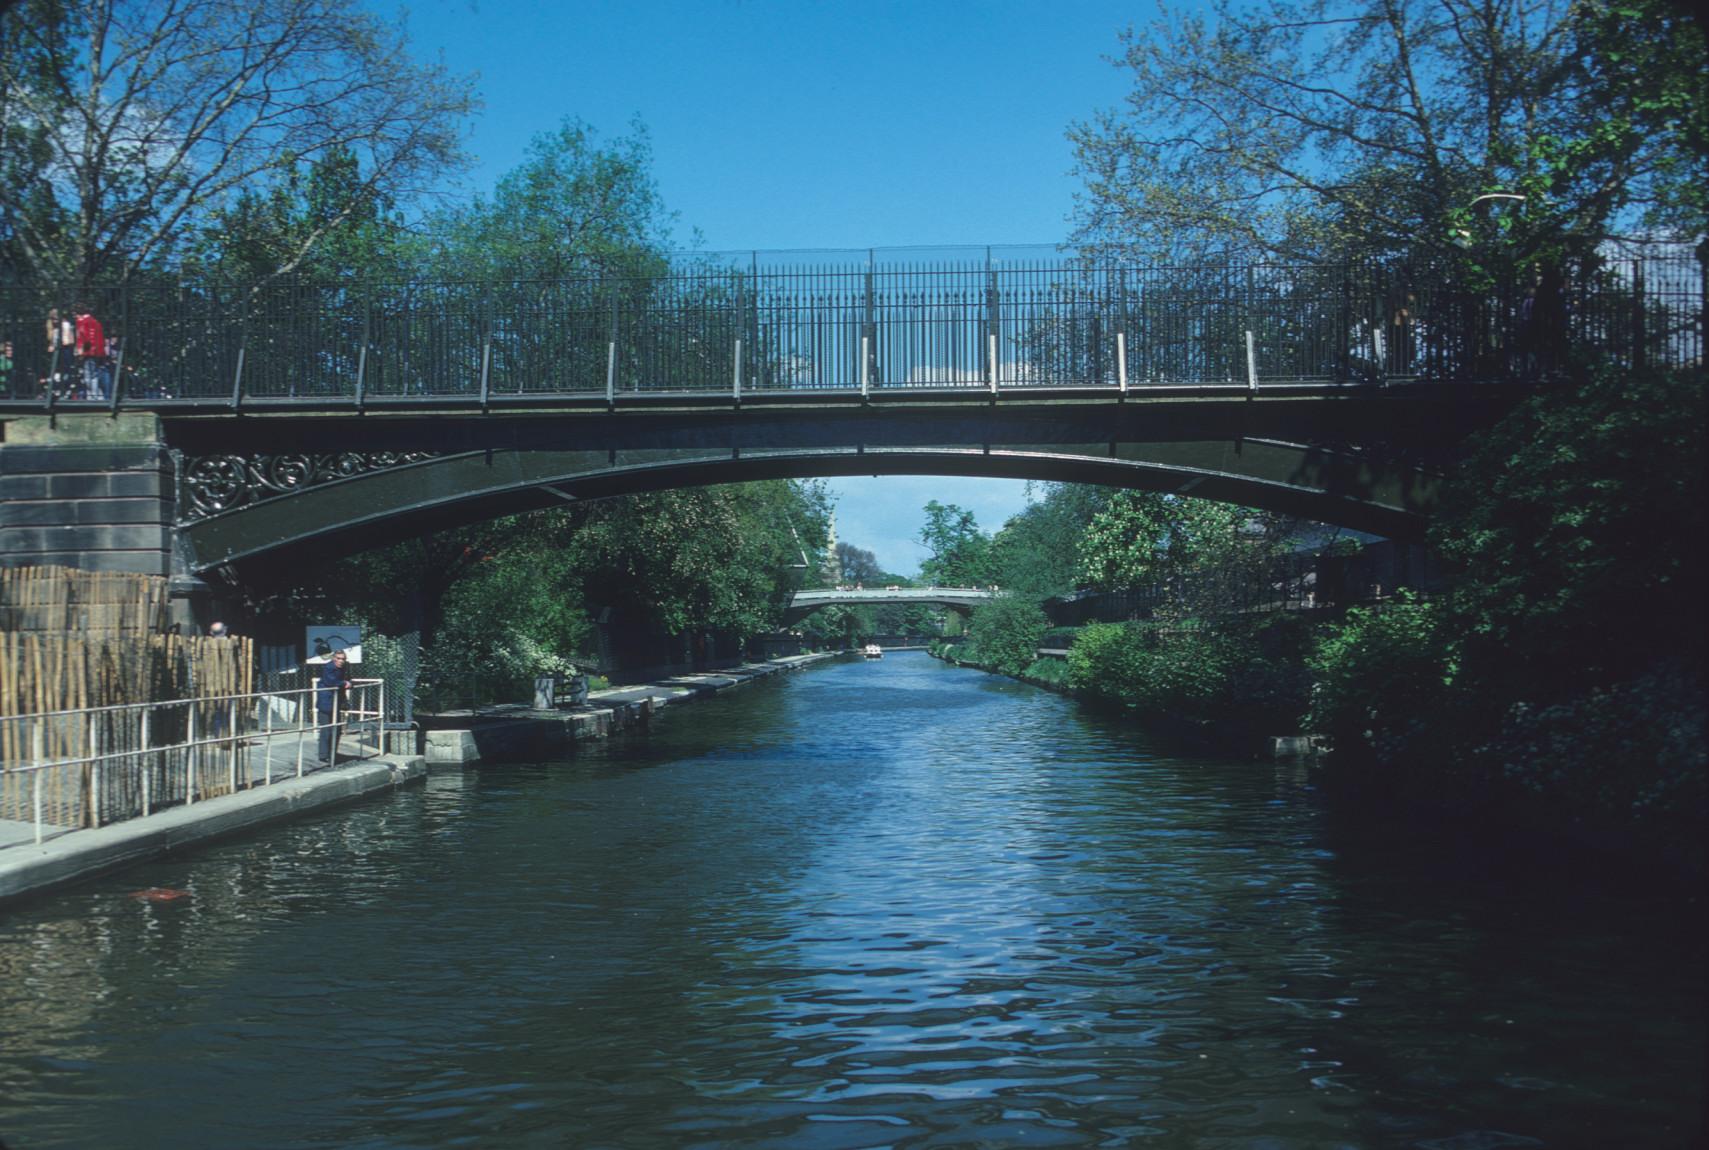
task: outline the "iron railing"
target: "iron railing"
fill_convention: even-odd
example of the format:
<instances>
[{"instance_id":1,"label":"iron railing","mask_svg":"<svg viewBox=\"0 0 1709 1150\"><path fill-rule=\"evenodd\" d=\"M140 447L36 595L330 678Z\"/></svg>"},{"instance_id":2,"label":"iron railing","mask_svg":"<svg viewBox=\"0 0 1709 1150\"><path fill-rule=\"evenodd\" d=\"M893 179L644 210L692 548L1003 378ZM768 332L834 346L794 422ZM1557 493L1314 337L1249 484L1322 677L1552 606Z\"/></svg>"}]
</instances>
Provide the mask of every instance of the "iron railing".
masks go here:
<instances>
[{"instance_id":1,"label":"iron railing","mask_svg":"<svg viewBox=\"0 0 1709 1150\"><path fill-rule=\"evenodd\" d=\"M25 749L22 758L0 764L0 823L32 828L25 834L0 835L0 847L126 820L303 775L318 766L318 739L327 728L361 759L384 753L383 717L386 705L384 680L352 679L348 706L335 698L330 723L322 723L315 707L315 686L286 691L195 698L0 717L0 723L14 728L8 745Z\"/></svg>"},{"instance_id":2,"label":"iron railing","mask_svg":"<svg viewBox=\"0 0 1709 1150\"><path fill-rule=\"evenodd\" d=\"M1403 588L1427 596L1447 587L1447 577L1426 547L1383 541L1350 555L1298 553L1186 572L1151 584L1105 591L1083 591L1051 599L1044 606L1053 626L1078 626L1094 622L1117 622L1158 618L1205 621L1264 612L1341 608L1351 605L1381 603Z\"/></svg>"},{"instance_id":3,"label":"iron railing","mask_svg":"<svg viewBox=\"0 0 1709 1150\"><path fill-rule=\"evenodd\" d=\"M1260 264L1190 267L1094 266L1077 259L720 264L707 260L646 275L485 282L169 284L147 279L73 294L37 287L0 287L0 339L14 343L14 367L0 404L164 407L215 402L395 403L415 399L503 401L552 396L599 400L651 394L986 389L1064 387L1120 390L1180 386L1506 380L1548 374L1568 344L1592 346L1631 364L1683 365L1702 362L1704 267L1688 254L1610 259L1550 287L1515 281L1473 290L1445 275L1409 266ZM87 306L103 323L111 345L89 388L76 354L50 348L45 319L49 306L66 315Z\"/></svg>"}]
</instances>

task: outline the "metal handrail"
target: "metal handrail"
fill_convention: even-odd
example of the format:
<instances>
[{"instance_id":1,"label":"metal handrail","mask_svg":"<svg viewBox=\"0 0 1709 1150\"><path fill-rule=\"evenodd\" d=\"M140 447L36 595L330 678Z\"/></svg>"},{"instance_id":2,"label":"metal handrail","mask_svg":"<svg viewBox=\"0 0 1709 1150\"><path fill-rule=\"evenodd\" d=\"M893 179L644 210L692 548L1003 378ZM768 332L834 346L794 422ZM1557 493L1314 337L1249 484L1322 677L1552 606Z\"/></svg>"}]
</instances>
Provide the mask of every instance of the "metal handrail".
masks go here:
<instances>
[{"instance_id":1,"label":"metal handrail","mask_svg":"<svg viewBox=\"0 0 1709 1150\"><path fill-rule=\"evenodd\" d=\"M615 405L619 400L698 393L740 401L781 392L847 392L861 398L954 388L991 392L1067 387L1127 392L1162 387L1524 380L1550 376L1568 346L1595 347L1634 364L1683 365L1702 360L1705 270L1688 252L1664 254L1601 259L1543 287L1518 268L1494 282L1471 283L1445 267L1370 262L1175 266L1099 263L1076 258L952 262L706 263L643 274L479 281L194 283L142 278L121 286L82 289L116 345L105 368L118 374L108 399L78 393L74 372L52 370L40 315L62 294L46 284L0 288L0 325L17 343L12 395L0 395L0 408L104 402L111 409L298 404L370 407L433 401L478 403L485 410L552 397Z\"/></svg>"},{"instance_id":2,"label":"metal handrail","mask_svg":"<svg viewBox=\"0 0 1709 1150\"><path fill-rule=\"evenodd\" d=\"M355 735L357 759L384 754L385 680L352 678L350 704L335 691L329 723L308 719L321 687L307 687L102 706L0 717L0 725L18 728L9 745L29 749L22 762L0 762L0 819L33 824L33 842L43 842L50 826L68 830L145 817L162 810L306 774L305 740L331 728L335 762L345 729ZM284 773L276 773L272 747L282 740L295 740L295 756L287 756ZM52 771L71 775L71 794L62 785L50 800L44 789ZM28 818L14 819L23 803L28 790ZM370 752L364 735L371 729L375 739ZM71 817L49 820L49 806L55 814ZM295 717L275 724L280 714Z\"/></svg>"}]
</instances>

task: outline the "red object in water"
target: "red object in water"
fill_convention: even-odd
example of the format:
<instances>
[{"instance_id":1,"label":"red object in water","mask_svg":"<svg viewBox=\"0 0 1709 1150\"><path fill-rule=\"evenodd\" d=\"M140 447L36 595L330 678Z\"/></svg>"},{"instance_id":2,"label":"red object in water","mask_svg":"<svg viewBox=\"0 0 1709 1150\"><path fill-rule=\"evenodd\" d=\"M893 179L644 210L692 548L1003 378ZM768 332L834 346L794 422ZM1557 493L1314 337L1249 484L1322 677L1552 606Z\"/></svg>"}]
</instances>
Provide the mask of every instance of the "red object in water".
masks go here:
<instances>
[{"instance_id":1,"label":"red object in water","mask_svg":"<svg viewBox=\"0 0 1709 1150\"><path fill-rule=\"evenodd\" d=\"M132 892L129 897L140 901L155 902L168 902L191 896L187 890L154 887Z\"/></svg>"}]
</instances>

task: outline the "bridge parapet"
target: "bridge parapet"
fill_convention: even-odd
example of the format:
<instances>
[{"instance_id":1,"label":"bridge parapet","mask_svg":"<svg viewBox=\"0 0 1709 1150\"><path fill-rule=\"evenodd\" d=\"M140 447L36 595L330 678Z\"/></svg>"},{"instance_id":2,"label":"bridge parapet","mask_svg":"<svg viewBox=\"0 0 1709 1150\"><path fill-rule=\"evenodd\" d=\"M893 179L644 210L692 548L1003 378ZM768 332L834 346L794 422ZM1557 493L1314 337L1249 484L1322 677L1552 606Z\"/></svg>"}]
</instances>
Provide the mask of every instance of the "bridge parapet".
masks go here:
<instances>
[{"instance_id":1,"label":"bridge parapet","mask_svg":"<svg viewBox=\"0 0 1709 1150\"><path fill-rule=\"evenodd\" d=\"M1568 339L1588 339L1635 364L1702 361L1703 271L1689 253L1601 262L1539 300L1519 281L1474 290L1425 265L1251 263L1167 267L1097 263L1074 257L918 264L895 260L827 264L702 262L645 276L490 282L187 284L148 281L85 291L114 344L109 361L92 373L48 348L40 315L58 293L35 286L0 289L0 325L17 343L11 388L0 404L173 408L318 405L363 409L452 400L488 407L555 397L597 403L689 393L726 393L735 401L778 392L900 393L962 389L1091 388L1121 391L1190 386L1386 383L1526 379L1548 373Z\"/></svg>"}]
</instances>

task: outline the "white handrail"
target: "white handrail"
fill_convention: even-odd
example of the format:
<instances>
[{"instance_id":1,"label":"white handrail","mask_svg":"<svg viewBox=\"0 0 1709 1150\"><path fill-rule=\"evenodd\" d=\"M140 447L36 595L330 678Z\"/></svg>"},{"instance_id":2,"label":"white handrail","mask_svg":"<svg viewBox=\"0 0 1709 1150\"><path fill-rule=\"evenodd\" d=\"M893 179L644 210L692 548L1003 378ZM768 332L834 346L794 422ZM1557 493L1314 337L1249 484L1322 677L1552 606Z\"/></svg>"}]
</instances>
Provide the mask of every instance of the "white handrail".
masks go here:
<instances>
[{"instance_id":1,"label":"white handrail","mask_svg":"<svg viewBox=\"0 0 1709 1150\"><path fill-rule=\"evenodd\" d=\"M0 763L0 820L33 822L35 843L48 833L149 816L180 802L186 804L304 774L304 744L329 727L354 735L358 759L384 754L385 691L382 679L351 679L349 705L337 707L329 724L308 715L320 688L315 686L0 716L0 730L9 725L16 733L5 744L20 750L21 759ZM278 714L295 712L298 722L282 727L274 723ZM372 751L367 748L364 727L372 722L377 730ZM275 751L283 745L285 771L275 773ZM202 764L214 764L212 779L203 778ZM296 771L287 770L294 748Z\"/></svg>"}]
</instances>

